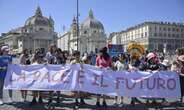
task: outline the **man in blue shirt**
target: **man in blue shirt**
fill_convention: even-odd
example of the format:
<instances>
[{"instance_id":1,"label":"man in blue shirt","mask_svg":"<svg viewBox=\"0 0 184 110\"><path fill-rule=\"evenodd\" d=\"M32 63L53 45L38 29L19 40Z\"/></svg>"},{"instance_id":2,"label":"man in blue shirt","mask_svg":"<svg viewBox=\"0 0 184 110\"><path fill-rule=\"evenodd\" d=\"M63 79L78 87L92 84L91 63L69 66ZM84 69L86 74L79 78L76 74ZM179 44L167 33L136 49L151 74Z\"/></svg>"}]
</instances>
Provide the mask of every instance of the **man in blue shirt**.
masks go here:
<instances>
[{"instance_id":1,"label":"man in blue shirt","mask_svg":"<svg viewBox=\"0 0 184 110\"><path fill-rule=\"evenodd\" d=\"M4 104L3 103L3 99L2 101L3 97L3 91L4 81L6 74L8 66L8 64L12 63L12 57L8 54L9 52L9 47L5 45L6 46L2 46L1 49L1 53L2 51L0 58L0 105ZM9 100L7 101L11 103L12 101L12 92L13 91L9 90Z\"/></svg>"}]
</instances>

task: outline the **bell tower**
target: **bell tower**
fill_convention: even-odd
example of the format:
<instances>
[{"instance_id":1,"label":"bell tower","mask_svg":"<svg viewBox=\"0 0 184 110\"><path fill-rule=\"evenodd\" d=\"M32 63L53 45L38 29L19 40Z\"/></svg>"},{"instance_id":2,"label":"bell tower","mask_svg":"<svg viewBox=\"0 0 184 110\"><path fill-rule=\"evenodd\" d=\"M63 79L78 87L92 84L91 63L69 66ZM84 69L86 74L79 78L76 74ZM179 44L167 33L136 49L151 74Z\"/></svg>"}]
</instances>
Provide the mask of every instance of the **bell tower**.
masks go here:
<instances>
[{"instance_id":1,"label":"bell tower","mask_svg":"<svg viewBox=\"0 0 184 110\"><path fill-rule=\"evenodd\" d=\"M75 15L74 17L71 25L71 30L74 38L75 37L77 36L77 23Z\"/></svg>"}]
</instances>

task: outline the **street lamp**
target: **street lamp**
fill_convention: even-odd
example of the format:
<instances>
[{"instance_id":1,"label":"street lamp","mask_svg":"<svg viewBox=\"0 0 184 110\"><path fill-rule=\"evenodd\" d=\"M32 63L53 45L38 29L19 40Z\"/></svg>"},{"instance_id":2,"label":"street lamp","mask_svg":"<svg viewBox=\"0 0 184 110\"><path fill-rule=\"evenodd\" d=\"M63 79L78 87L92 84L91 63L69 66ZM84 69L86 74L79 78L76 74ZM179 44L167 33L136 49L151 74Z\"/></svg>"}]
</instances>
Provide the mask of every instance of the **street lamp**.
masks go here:
<instances>
[{"instance_id":1,"label":"street lamp","mask_svg":"<svg viewBox=\"0 0 184 110\"><path fill-rule=\"evenodd\" d=\"M78 42L79 36L79 0L77 0L77 18L76 16L77 22L77 52L79 49L79 45L78 44L79 40Z\"/></svg>"}]
</instances>

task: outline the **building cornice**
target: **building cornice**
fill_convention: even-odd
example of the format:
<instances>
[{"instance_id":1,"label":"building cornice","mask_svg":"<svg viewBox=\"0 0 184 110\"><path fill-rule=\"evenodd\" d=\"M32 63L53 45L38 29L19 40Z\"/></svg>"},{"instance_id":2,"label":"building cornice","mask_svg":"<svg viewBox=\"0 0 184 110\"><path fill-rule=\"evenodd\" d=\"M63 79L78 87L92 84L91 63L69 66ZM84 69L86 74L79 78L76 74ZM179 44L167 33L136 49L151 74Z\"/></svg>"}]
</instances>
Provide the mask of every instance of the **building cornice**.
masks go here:
<instances>
[{"instance_id":1,"label":"building cornice","mask_svg":"<svg viewBox=\"0 0 184 110\"><path fill-rule=\"evenodd\" d=\"M160 25L171 26L175 26L184 27L184 23L169 22L165 22L153 21L147 21L142 23L141 23L131 27L127 28L126 29L119 32L116 32L110 33L109 37L112 37L117 34L121 34L129 31L135 29L148 25Z\"/></svg>"}]
</instances>

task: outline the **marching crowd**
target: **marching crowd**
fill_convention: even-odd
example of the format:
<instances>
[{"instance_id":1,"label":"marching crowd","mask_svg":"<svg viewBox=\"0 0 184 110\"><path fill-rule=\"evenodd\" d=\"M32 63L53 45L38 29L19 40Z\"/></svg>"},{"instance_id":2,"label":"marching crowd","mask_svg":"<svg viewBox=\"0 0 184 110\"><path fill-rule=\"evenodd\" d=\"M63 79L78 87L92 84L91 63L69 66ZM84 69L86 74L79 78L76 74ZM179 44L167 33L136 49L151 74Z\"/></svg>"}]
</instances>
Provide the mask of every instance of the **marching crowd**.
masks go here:
<instances>
[{"instance_id":1,"label":"marching crowd","mask_svg":"<svg viewBox=\"0 0 184 110\"><path fill-rule=\"evenodd\" d=\"M29 65L46 64L44 63L52 64L65 65L66 63L75 64L77 63L88 64L96 66L100 68L110 68L115 71L118 70L137 71L135 70L146 71L152 71L156 70L161 71L159 70L166 71L174 71L178 73L180 77L181 93L181 98L178 102L183 105L182 100L182 98L184 94L184 50L182 49L177 49L176 54L176 59L175 59L171 62L170 60L166 59L164 55L158 55L158 53L154 51L148 52L148 51L143 54L144 55L138 56L134 56L129 53L124 53L119 55L115 57L111 57L107 52L107 48L105 47L101 49L100 49L98 53L90 52L92 53L87 53L87 52L82 54L78 51L74 51L71 55L67 52L63 51L55 45L50 45L50 46L47 53L44 49L36 49L34 53L30 52L28 49L24 49L21 54L19 58L20 60L20 64L25 65ZM6 74L8 64L12 63L12 55L9 54L10 48L6 45L0 47L0 105L4 104L3 103L3 89L4 81ZM38 103L43 103L43 99L45 98L42 91L32 91L33 97L32 102L31 100L30 105L34 105ZM84 99L87 93L79 92L72 92L72 94L75 99L76 106L77 105L82 104L86 104ZM106 96L104 95L97 95L96 106L102 106L106 107L107 105L106 100ZM146 103L150 103L155 104L159 102L156 100L161 100L163 105L164 104L169 105L169 102L167 100L163 99L150 98L146 98ZM114 98L114 104L116 105L125 103L123 101L123 97L117 96L115 97ZM22 101L26 101L27 95L27 91L25 90L21 90L20 92L22 97ZM135 103L144 103L137 98L135 97L131 99L131 104L135 105ZM49 98L48 103L52 103L53 97L54 92L50 91L49 94ZM9 90L9 98L8 102L12 103L12 90ZM56 91L57 97L57 103L61 102L60 101L60 91ZM100 98L102 98L102 105L100 102Z\"/></svg>"}]
</instances>

